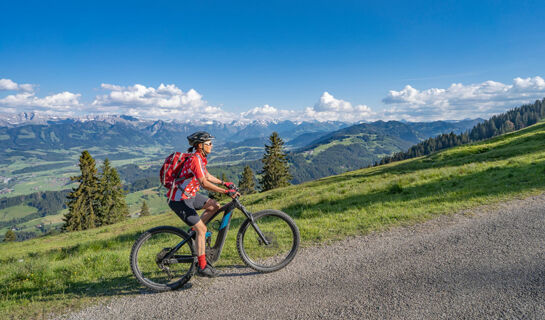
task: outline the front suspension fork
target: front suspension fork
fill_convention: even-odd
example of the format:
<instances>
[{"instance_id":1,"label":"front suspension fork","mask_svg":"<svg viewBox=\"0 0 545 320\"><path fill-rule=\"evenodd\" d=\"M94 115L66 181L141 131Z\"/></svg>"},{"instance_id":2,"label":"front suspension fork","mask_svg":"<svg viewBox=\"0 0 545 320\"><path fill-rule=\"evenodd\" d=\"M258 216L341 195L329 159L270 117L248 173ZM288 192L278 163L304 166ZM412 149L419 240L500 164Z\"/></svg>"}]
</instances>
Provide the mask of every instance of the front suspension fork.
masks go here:
<instances>
[{"instance_id":1,"label":"front suspension fork","mask_svg":"<svg viewBox=\"0 0 545 320\"><path fill-rule=\"evenodd\" d=\"M236 202L237 208L239 208L246 216L250 221L250 223L258 235L265 245L269 245L270 241L266 239L266 238L260 229L255 222L253 215L245 209L245 208L237 199Z\"/></svg>"}]
</instances>

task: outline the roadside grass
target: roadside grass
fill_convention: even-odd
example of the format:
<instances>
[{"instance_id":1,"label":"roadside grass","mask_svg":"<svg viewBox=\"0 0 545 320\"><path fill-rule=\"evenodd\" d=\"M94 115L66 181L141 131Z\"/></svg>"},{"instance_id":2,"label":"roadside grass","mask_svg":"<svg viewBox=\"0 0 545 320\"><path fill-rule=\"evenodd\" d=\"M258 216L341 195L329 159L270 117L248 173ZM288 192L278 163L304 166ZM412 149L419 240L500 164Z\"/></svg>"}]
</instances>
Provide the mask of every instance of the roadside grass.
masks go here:
<instances>
[{"instance_id":1,"label":"roadside grass","mask_svg":"<svg viewBox=\"0 0 545 320\"><path fill-rule=\"evenodd\" d=\"M299 226L304 246L363 234L396 226L413 224L441 214L449 214L478 206L545 192L545 123L540 123L526 129L483 142L451 149L428 156L356 171L244 197L241 201L253 212L269 208L281 209L294 218ZM130 271L128 256L133 242L142 231L158 225L172 225L187 228L172 212L129 220L110 226L85 231L38 238L20 243L0 243L0 313L10 318L36 318L52 312L64 312L69 309L81 307L107 297L148 292L136 282ZM219 263L219 267L242 264L235 248L236 229L242 221L242 214L236 214L232 222L230 232Z\"/></svg>"}]
</instances>

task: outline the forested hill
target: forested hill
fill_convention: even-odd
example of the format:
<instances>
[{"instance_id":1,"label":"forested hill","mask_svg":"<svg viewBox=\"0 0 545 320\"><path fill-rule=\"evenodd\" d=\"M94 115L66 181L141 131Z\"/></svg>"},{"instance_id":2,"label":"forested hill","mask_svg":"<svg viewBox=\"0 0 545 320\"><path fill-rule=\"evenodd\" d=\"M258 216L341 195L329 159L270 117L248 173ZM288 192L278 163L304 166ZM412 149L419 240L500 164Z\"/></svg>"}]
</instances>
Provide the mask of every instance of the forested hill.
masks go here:
<instances>
[{"instance_id":1,"label":"forested hill","mask_svg":"<svg viewBox=\"0 0 545 320\"><path fill-rule=\"evenodd\" d=\"M538 100L531 104L523 105L501 114L493 116L492 118L476 125L469 131L458 134L453 133L447 134L442 134L419 143L411 147L405 152L398 152L391 156L386 156L382 160L376 164L383 164L430 154L437 151L465 144L472 142L479 141L521 129L532 125L545 118L545 97L542 101Z\"/></svg>"},{"instance_id":2,"label":"forested hill","mask_svg":"<svg viewBox=\"0 0 545 320\"><path fill-rule=\"evenodd\" d=\"M461 133L473 127L480 122L485 121L482 119L473 119L475 120L452 121L416 122L382 121L378 121L370 123L364 123L355 125L341 129L314 140L305 147L298 150L300 152L311 150L321 145L324 145L336 140L342 140L349 136L365 134L366 135L379 135L386 136L411 143L416 143L425 139L444 133Z\"/></svg>"},{"instance_id":3,"label":"forested hill","mask_svg":"<svg viewBox=\"0 0 545 320\"><path fill-rule=\"evenodd\" d=\"M415 144L431 136L447 132L464 132L479 123L482 119L454 121L438 121L426 123L408 123L396 121L365 123L354 125L328 134L312 142L308 146L289 153L289 160L293 177L293 183L298 183L365 167L370 165L384 157L406 149Z\"/></svg>"}]
</instances>

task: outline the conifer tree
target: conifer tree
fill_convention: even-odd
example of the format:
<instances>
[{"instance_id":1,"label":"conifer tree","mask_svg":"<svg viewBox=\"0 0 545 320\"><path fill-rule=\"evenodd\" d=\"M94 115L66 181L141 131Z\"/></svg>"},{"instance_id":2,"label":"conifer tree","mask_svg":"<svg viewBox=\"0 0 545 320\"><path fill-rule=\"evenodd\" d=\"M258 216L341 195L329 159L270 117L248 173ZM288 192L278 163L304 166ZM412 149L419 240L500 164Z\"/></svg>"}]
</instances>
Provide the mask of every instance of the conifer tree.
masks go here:
<instances>
[{"instance_id":1,"label":"conifer tree","mask_svg":"<svg viewBox=\"0 0 545 320\"><path fill-rule=\"evenodd\" d=\"M239 182L239 189L242 195L243 194L251 194L256 192L255 187L255 179L254 174L251 168L247 165L246 164L243 171L241 180Z\"/></svg>"},{"instance_id":2,"label":"conifer tree","mask_svg":"<svg viewBox=\"0 0 545 320\"><path fill-rule=\"evenodd\" d=\"M81 175L71 177L71 180L79 182L79 185L70 192L67 197L69 201L67 203L69 211L63 218L64 221L63 230L68 231L83 230L93 228L97 225L97 212L99 208L99 190L97 174L97 170L95 165L95 161L91 156L88 151L84 150L81 155L79 164Z\"/></svg>"},{"instance_id":3,"label":"conifer tree","mask_svg":"<svg viewBox=\"0 0 545 320\"><path fill-rule=\"evenodd\" d=\"M141 207L140 212L140 216L149 216L150 214L149 208L145 200L144 200Z\"/></svg>"},{"instance_id":4,"label":"conifer tree","mask_svg":"<svg viewBox=\"0 0 545 320\"><path fill-rule=\"evenodd\" d=\"M287 162L286 155L283 149L284 142L279 136L277 132L273 132L269 138L270 145L265 145L265 153L262 159L263 166L263 170L261 171L262 177L260 181L261 190L265 191L280 187L288 186L292 177L289 171L289 165Z\"/></svg>"},{"instance_id":5,"label":"conifer tree","mask_svg":"<svg viewBox=\"0 0 545 320\"><path fill-rule=\"evenodd\" d=\"M126 218L129 214L125 199L125 192L122 188L121 180L117 171L115 168L111 167L109 160L106 158L101 168L101 173L99 181L99 193L100 207L98 211L98 221L99 225L106 225L118 222Z\"/></svg>"},{"instance_id":6,"label":"conifer tree","mask_svg":"<svg viewBox=\"0 0 545 320\"><path fill-rule=\"evenodd\" d=\"M16 241L16 235L14 231L10 229L5 234L4 238L4 242L9 242Z\"/></svg>"}]
</instances>

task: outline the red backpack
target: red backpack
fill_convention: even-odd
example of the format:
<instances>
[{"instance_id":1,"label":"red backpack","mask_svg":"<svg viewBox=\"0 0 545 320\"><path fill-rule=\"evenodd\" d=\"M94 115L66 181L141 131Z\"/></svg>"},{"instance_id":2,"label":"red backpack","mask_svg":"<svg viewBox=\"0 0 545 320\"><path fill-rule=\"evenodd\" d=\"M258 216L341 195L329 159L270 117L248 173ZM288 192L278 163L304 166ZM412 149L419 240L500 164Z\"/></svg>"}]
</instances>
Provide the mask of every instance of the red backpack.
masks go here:
<instances>
[{"instance_id":1,"label":"red backpack","mask_svg":"<svg viewBox=\"0 0 545 320\"><path fill-rule=\"evenodd\" d=\"M175 185L175 180L179 178L179 176L184 164L192 155L191 153L186 153L174 152L167 157L164 162L160 170L160 181L162 185L168 189L173 189Z\"/></svg>"}]
</instances>

